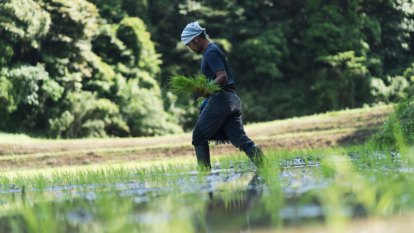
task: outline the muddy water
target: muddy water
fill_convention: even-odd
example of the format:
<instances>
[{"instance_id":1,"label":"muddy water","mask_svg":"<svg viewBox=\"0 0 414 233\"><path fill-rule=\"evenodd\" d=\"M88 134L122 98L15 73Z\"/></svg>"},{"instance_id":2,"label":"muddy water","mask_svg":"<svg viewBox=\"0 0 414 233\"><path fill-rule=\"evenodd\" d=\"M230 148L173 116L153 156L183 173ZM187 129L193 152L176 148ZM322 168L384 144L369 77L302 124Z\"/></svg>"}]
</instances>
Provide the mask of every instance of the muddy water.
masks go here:
<instances>
[{"instance_id":1,"label":"muddy water","mask_svg":"<svg viewBox=\"0 0 414 233\"><path fill-rule=\"evenodd\" d=\"M125 225L138 227L143 232L161 228L170 229L187 224L186 232L247 232L285 226L298 226L315 223L323 223L332 212L339 217L354 219L367 217L367 211L364 205L350 197L351 193L340 197L352 200L343 203L339 211L335 206L323 204L323 200L315 193L333 186L337 181L335 177L344 174L325 175L321 160L328 158L336 164L345 165L352 164L356 156L345 159L340 156L320 156L313 159L304 157L280 161L279 167L257 171L252 163L234 163L227 169L222 169L220 164L215 164L210 174L196 171L183 173L147 174L157 176L157 179L139 179L138 175L128 177L128 181L105 183L54 185L43 188L26 188L16 185L0 186L0 206L7 207L17 202L28 203L46 202L54 206L63 206L50 211L59 213L59 218L50 220L63 223L73 232L84 232L80 226L99 225L104 226L106 220L98 206L110 205L105 211L113 211L116 217L122 216ZM126 203L128 211L118 212L118 207ZM390 170L387 166L383 166L375 172L382 173ZM386 158L380 153L375 155L377 159ZM398 170L396 172L410 172L406 170ZM371 174L368 180L376 178ZM28 182L24 187L31 187Z\"/></svg>"}]
</instances>

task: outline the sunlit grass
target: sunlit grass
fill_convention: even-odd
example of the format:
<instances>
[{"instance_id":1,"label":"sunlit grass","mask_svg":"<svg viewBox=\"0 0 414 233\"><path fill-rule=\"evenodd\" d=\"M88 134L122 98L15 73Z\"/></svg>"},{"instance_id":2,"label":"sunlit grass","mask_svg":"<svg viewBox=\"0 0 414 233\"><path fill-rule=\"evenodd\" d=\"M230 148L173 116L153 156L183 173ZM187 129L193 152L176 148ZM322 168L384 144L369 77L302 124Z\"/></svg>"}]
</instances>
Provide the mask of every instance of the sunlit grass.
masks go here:
<instances>
[{"instance_id":1,"label":"sunlit grass","mask_svg":"<svg viewBox=\"0 0 414 233\"><path fill-rule=\"evenodd\" d=\"M12 134L0 132L0 144L20 144L18 145L27 144L49 143L64 144L89 143L105 142L112 141L121 141L130 140L133 138L98 138L76 139L40 139L34 138L24 134ZM368 112L376 110L389 110L391 113L393 110L391 105L383 105L381 106L348 110L335 111L311 115L312 116L296 117L282 120L278 120L260 123L253 123L245 125L246 130L253 129L258 129L267 128L272 126L276 124L286 124L290 122L311 120L314 119L323 119L325 117L342 115ZM183 137L185 135L189 135L192 133L184 133L186 134L169 135L144 138L135 138L135 140L140 140L149 141L158 139Z\"/></svg>"}]
</instances>

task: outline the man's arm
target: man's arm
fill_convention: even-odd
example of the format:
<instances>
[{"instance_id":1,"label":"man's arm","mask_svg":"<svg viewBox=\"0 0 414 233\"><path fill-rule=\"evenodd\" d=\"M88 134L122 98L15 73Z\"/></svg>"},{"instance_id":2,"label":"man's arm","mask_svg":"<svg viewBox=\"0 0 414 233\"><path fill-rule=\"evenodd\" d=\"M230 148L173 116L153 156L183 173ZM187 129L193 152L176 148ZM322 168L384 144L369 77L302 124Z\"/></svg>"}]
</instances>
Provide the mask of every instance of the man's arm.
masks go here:
<instances>
[{"instance_id":1,"label":"man's arm","mask_svg":"<svg viewBox=\"0 0 414 233\"><path fill-rule=\"evenodd\" d=\"M222 86L226 84L227 84L228 80L227 74L225 70L220 70L215 72L216 78L214 79L214 83L217 85Z\"/></svg>"},{"instance_id":2,"label":"man's arm","mask_svg":"<svg viewBox=\"0 0 414 233\"><path fill-rule=\"evenodd\" d=\"M218 51L211 51L206 54L205 53L207 63L208 63L211 69L214 73L216 77L213 80L216 85L222 86L226 84L227 84L228 80L227 74L225 70L225 66L221 57Z\"/></svg>"}]
</instances>

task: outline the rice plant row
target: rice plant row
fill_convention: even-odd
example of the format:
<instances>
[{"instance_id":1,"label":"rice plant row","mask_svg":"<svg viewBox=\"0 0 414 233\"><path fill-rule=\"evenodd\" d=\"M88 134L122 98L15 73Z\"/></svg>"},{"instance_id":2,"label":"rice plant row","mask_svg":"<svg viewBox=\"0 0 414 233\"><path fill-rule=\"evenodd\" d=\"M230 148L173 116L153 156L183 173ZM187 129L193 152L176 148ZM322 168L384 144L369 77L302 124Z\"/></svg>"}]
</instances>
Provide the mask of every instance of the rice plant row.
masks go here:
<instances>
[{"instance_id":1,"label":"rice plant row","mask_svg":"<svg viewBox=\"0 0 414 233\"><path fill-rule=\"evenodd\" d=\"M292 151L280 150L267 153L267 162L264 168L259 170L242 155L222 157L214 157L212 172L199 171L193 160L167 161L147 166L136 164L114 164L85 169L56 169L48 172L40 171L33 173L0 173L0 232L199 232L208 229L217 232L241 231L259 229L280 229L286 226L326 223L333 228L344 227L355 218L396 215L414 211L414 178L412 180L414 148L406 148L398 153L387 151L378 151L368 145L357 147Z\"/></svg>"}]
</instances>

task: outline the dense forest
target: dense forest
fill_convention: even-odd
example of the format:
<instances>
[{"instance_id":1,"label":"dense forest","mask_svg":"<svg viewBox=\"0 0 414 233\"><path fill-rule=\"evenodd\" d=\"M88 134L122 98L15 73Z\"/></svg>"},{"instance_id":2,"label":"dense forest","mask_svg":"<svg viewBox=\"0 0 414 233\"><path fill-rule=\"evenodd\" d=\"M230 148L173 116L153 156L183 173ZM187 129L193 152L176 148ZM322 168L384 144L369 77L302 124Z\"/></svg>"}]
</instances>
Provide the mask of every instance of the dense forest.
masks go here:
<instances>
[{"instance_id":1,"label":"dense forest","mask_svg":"<svg viewBox=\"0 0 414 233\"><path fill-rule=\"evenodd\" d=\"M236 81L236 90L242 101L244 122L258 122L376 104L395 102L414 92L414 4L409 0L280 0L276 1L260 0L89 0L2 0L0 4L0 132L21 132L44 137L57 138L149 136L176 133L191 130L197 119L197 104L188 96L177 96L168 91L167 83L170 76L177 74L199 74L202 56L191 52L181 43L180 36L183 29L190 22L197 21L206 28L211 40L221 48L227 57Z\"/></svg>"}]
</instances>

